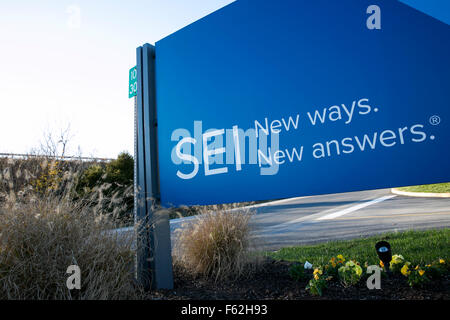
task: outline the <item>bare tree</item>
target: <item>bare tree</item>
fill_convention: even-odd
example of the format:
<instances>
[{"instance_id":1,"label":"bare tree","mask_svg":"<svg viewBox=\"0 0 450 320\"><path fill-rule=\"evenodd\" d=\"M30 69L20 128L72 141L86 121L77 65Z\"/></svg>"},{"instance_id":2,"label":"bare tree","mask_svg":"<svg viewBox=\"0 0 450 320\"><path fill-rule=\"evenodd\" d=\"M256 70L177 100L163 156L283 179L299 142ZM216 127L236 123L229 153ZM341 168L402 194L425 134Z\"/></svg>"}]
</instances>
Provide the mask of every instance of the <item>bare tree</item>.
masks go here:
<instances>
[{"instance_id":1,"label":"bare tree","mask_svg":"<svg viewBox=\"0 0 450 320\"><path fill-rule=\"evenodd\" d=\"M44 130L42 139L38 148L31 151L34 154L53 157L65 157L71 140L73 138L73 134L71 132L70 123L66 126L56 131L52 130L48 128Z\"/></svg>"}]
</instances>

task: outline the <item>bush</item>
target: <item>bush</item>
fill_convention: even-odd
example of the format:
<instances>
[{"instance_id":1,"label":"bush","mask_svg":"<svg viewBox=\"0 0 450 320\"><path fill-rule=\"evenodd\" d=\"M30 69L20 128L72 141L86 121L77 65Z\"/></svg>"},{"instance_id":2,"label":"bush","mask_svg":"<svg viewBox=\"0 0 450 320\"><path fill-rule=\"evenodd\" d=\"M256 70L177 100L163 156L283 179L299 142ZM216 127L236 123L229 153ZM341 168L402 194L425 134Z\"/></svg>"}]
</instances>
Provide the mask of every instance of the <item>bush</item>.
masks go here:
<instances>
[{"instance_id":1,"label":"bush","mask_svg":"<svg viewBox=\"0 0 450 320\"><path fill-rule=\"evenodd\" d=\"M99 206L106 211L127 224L131 224L133 220L134 194L134 160L132 156L127 153L120 153L118 158L106 164L95 164L91 166L84 171L75 188L77 196L74 199L88 198L93 205ZM113 199L113 201L103 201L106 199Z\"/></svg>"},{"instance_id":2,"label":"bush","mask_svg":"<svg viewBox=\"0 0 450 320\"><path fill-rule=\"evenodd\" d=\"M338 255L337 257L332 257L329 262L329 263L324 266L325 271L328 276L333 278L334 279L338 279L339 274L338 273L340 268L344 265L345 259L342 255Z\"/></svg>"},{"instance_id":3,"label":"bush","mask_svg":"<svg viewBox=\"0 0 450 320\"><path fill-rule=\"evenodd\" d=\"M352 261L348 261L345 265L345 266L340 267L338 271L339 277L340 280L345 287L351 286L357 284L360 280L362 275L362 271L363 271L359 264L359 263Z\"/></svg>"},{"instance_id":4,"label":"bush","mask_svg":"<svg viewBox=\"0 0 450 320\"><path fill-rule=\"evenodd\" d=\"M229 278L236 278L242 275L251 261L248 251L250 234L249 221L252 213L245 211L230 212L222 211L218 211L214 213L206 213L196 218L194 222L189 223L182 228L176 243L176 254L175 261L186 269L195 274L218 280Z\"/></svg>"},{"instance_id":5,"label":"bush","mask_svg":"<svg viewBox=\"0 0 450 320\"><path fill-rule=\"evenodd\" d=\"M83 173L81 177L79 182L76 187L79 194L83 194L87 193L92 192L94 188L98 185L105 173L105 171L104 166L103 166L99 164L93 164L93 165L86 169Z\"/></svg>"},{"instance_id":6,"label":"bush","mask_svg":"<svg viewBox=\"0 0 450 320\"><path fill-rule=\"evenodd\" d=\"M88 207L81 207L76 203L55 201L47 199L35 199L27 205L22 205L9 208L4 207L0 209L0 299L104 299L137 298L140 291L132 284L132 266L135 258L131 249L132 239L121 238L119 242L117 236L109 231L115 226L107 219L98 215ZM78 265L81 270L82 289L69 291L66 285L67 275L66 271L69 265Z\"/></svg>"},{"instance_id":7,"label":"bush","mask_svg":"<svg viewBox=\"0 0 450 320\"><path fill-rule=\"evenodd\" d=\"M404 265L405 261L404 257L401 255L396 254L392 256L392 259L390 263L390 270L394 273L399 273Z\"/></svg>"},{"instance_id":8,"label":"bush","mask_svg":"<svg viewBox=\"0 0 450 320\"><path fill-rule=\"evenodd\" d=\"M412 287L421 287L433 280L441 279L442 275L448 272L448 270L446 267L446 263L444 259L438 259L440 260L424 266L418 265L413 269L410 262L405 262L401 270L401 272L407 279L408 284Z\"/></svg>"},{"instance_id":9,"label":"bush","mask_svg":"<svg viewBox=\"0 0 450 320\"><path fill-rule=\"evenodd\" d=\"M293 280L297 281L301 281L305 279L307 275L306 276L304 265L303 265L299 263L295 263L295 264L291 266L289 270L289 274Z\"/></svg>"},{"instance_id":10,"label":"bush","mask_svg":"<svg viewBox=\"0 0 450 320\"><path fill-rule=\"evenodd\" d=\"M134 259L133 238L120 237L111 230L121 226L102 206L94 205L85 198L73 200L72 190L79 174L72 166L65 167L57 163L44 162L38 166L42 169L37 175L27 174L28 169L20 166L5 168L0 177L1 185L8 188L0 205L0 299L117 299L138 298L143 296L143 291L133 283L132 272ZM66 285L67 277L66 270L71 265L78 265L81 270L81 290L69 290ZM39 188L33 187L30 182L42 179L47 172L51 172L57 166L63 170L46 175ZM23 185L29 182L29 186L15 193L20 177ZM114 203L115 199L103 197L104 202Z\"/></svg>"},{"instance_id":11,"label":"bush","mask_svg":"<svg viewBox=\"0 0 450 320\"><path fill-rule=\"evenodd\" d=\"M118 158L108 163L105 168L106 173L105 182L113 183L119 186L129 185L133 183L134 175L134 161L133 157L129 154L125 152L118 154Z\"/></svg>"},{"instance_id":12,"label":"bush","mask_svg":"<svg viewBox=\"0 0 450 320\"><path fill-rule=\"evenodd\" d=\"M323 294L324 289L326 289L328 285L327 282L328 281L325 277L321 268L316 268L313 273L313 277L309 282L305 289L310 292L311 295L316 296L322 296Z\"/></svg>"},{"instance_id":13,"label":"bush","mask_svg":"<svg viewBox=\"0 0 450 320\"><path fill-rule=\"evenodd\" d=\"M449 269L448 268L448 263L446 263L444 259L440 258L439 260L425 266L424 270L425 270L427 274L430 278L435 280L437 279L441 279L443 274L448 273Z\"/></svg>"},{"instance_id":14,"label":"bush","mask_svg":"<svg viewBox=\"0 0 450 320\"><path fill-rule=\"evenodd\" d=\"M80 161L59 161L43 157L35 157L27 159L12 159L0 158L0 204L9 201L18 201L28 195L37 193L41 196L51 196L67 194L67 190L73 188L77 180L85 168L91 164Z\"/></svg>"},{"instance_id":15,"label":"bush","mask_svg":"<svg viewBox=\"0 0 450 320\"><path fill-rule=\"evenodd\" d=\"M407 281L408 283L411 287L420 287L429 282L431 280L430 279L426 273L426 271L421 269L418 265L414 270L411 270L407 277L408 277Z\"/></svg>"}]
</instances>

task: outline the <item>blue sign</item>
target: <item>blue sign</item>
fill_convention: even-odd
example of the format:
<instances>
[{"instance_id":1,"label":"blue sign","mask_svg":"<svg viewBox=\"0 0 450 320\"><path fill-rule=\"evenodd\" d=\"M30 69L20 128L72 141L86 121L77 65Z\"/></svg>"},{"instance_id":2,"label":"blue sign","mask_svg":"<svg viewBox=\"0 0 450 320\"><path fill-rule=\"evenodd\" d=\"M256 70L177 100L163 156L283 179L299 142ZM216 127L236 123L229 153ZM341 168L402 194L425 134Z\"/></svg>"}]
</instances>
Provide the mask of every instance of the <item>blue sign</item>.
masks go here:
<instances>
[{"instance_id":1,"label":"blue sign","mask_svg":"<svg viewBox=\"0 0 450 320\"><path fill-rule=\"evenodd\" d=\"M401 2L392 0L282 0L239 0L156 43L156 94L160 191L162 204L168 206L226 203L334 193L450 181L450 26Z\"/></svg>"}]
</instances>

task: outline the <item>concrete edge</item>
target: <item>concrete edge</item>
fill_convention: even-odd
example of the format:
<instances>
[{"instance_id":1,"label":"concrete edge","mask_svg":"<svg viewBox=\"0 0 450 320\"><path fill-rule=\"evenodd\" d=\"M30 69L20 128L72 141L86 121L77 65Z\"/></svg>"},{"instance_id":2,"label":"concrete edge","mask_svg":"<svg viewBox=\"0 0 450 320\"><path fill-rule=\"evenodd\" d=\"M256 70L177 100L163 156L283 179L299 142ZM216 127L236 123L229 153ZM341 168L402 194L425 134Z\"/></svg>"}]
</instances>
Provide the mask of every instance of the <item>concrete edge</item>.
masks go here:
<instances>
[{"instance_id":1,"label":"concrete edge","mask_svg":"<svg viewBox=\"0 0 450 320\"><path fill-rule=\"evenodd\" d=\"M391 193L398 195L412 197L417 197L436 198L450 198L450 193L432 193L416 192L412 192L402 191L397 188L392 188L391 191Z\"/></svg>"}]
</instances>

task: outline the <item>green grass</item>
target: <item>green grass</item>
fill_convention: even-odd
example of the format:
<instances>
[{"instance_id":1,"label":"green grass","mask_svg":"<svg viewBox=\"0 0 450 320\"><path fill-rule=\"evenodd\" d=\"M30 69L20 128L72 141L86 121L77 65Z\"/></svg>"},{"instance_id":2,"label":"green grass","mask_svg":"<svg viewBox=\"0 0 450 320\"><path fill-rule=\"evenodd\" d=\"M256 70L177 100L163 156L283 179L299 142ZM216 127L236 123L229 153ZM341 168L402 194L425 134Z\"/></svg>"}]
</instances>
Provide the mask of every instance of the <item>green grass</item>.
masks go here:
<instances>
[{"instance_id":1,"label":"green grass","mask_svg":"<svg viewBox=\"0 0 450 320\"><path fill-rule=\"evenodd\" d=\"M423 185L419 186L415 186L399 188L399 190L403 191L412 192L436 193L450 193L450 183L441 183L439 184Z\"/></svg>"},{"instance_id":2,"label":"green grass","mask_svg":"<svg viewBox=\"0 0 450 320\"><path fill-rule=\"evenodd\" d=\"M367 261L370 265L379 263L379 259L375 250L375 242L382 240L387 240L391 245L393 254L402 254L406 260L414 264L429 263L443 257L447 261L450 257L449 253L450 243L450 229L439 229L441 230L421 231L410 231L399 233L391 233L363 239L329 242L321 244L284 248L274 253L267 253L270 257L280 260L305 262L308 261L315 265L322 265L327 263L331 257L341 254L347 259L354 259L362 263Z\"/></svg>"}]
</instances>

